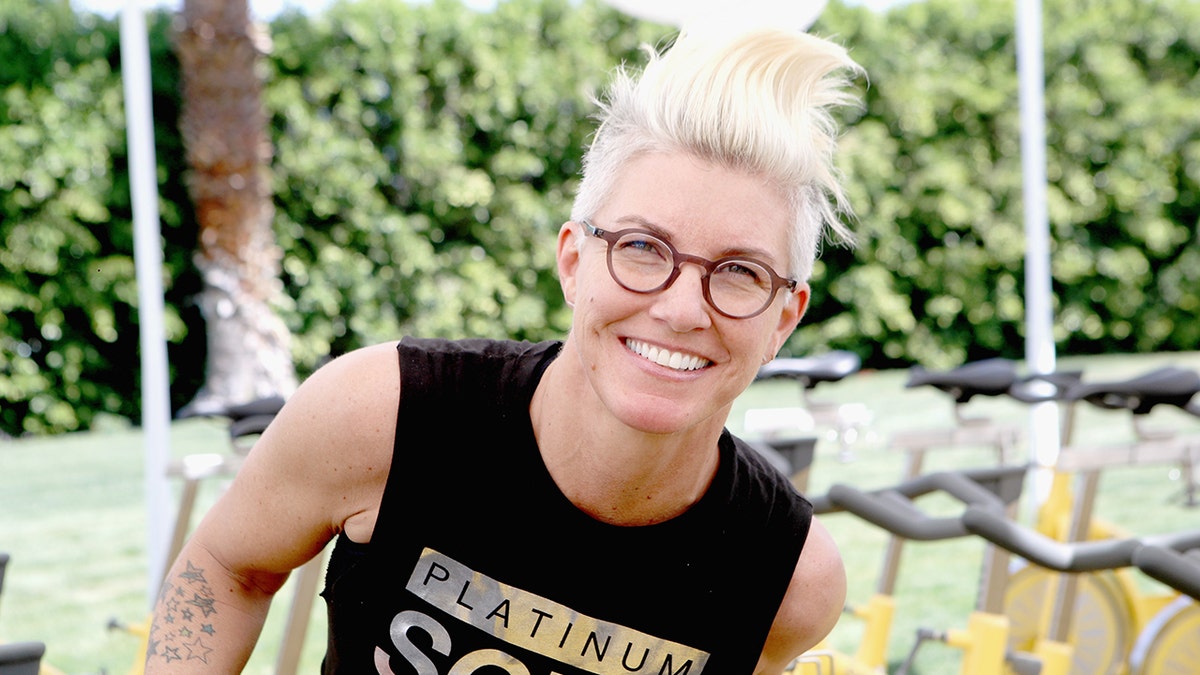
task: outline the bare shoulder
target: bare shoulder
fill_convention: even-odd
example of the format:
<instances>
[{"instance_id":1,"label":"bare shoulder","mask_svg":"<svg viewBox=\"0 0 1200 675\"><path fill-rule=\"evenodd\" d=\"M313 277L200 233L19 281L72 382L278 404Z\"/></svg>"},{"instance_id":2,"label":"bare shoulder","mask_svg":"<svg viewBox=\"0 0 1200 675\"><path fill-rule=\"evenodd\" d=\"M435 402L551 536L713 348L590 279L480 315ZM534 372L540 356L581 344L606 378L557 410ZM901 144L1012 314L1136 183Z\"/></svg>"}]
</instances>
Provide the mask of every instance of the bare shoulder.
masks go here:
<instances>
[{"instance_id":1,"label":"bare shoulder","mask_svg":"<svg viewBox=\"0 0 1200 675\"><path fill-rule=\"evenodd\" d=\"M358 463L390 462L400 384L398 358L394 342L356 350L331 361L308 378L286 404L264 436L268 446L283 446L313 455L310 459L317 461L336 471L339 464L347 464L346 469Z\"/></svg>"},{"instance_id":2,"label":"bare shoulder","mask_svg":"<svg viewBox=\"0 0 1200 675\"><path fill-rule=\"evenodd\" d=\"M368 540L390 467L395 434L400 378L395 342L360 349L333 360L314 373L292 395L252 449L229 491L212 511L216 546L239 549L228 553L234 560L267 557L266 551L275 550L279 556L270 564L273 569L288 569L319 551L329 539L343 531L357 540ZM241 550L237 542L252 542L259 552Z\"/></svg>"},{"instance_id":3,"label":"bare shoulder","mask_svg":"<svg viewBox=\"0 0 1200 675\"><path fill-rule=\"evenodd\" d=\"M832 537L820 521L814 518L804 547L794 572L784 599L770 632L756 674L765 675L780 673L797 656L815 646L828 635L841 616L846 596L846 577L841 555Z\"/></svg>"},{"instance_id":4,"label":"bare shoulder","mask_svg":"<svg viewBox=\"0 0 1200 675\"><path fill-rule=\"evenodd\" d=\"M305 381L281 412L280 419L295 427L331 434L334 440L347 434L355 436L370 436L382 432L381 423L394 423L400 387L399 359L395 343L384 343L356 350L330 361Z\"/></svg>"}]
</instances>

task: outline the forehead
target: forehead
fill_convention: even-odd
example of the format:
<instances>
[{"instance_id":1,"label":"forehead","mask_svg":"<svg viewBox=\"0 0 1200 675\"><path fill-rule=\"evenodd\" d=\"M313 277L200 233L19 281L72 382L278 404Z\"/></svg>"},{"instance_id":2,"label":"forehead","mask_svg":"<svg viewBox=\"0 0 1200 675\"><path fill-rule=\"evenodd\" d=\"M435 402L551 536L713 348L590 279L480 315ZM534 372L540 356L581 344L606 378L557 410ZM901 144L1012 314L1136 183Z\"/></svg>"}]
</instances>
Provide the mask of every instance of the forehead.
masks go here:
<instances>
[{"instance_id":1,"label":"forehead","mask_svg":"<svg viewBox=\"0 0 1200 675\"><path fill-rule=\"evenodd\" d=\"M681 249L727 252L748 251L762 252L774 262L787 258L790 215L787 202L780 191L774 188L762 177L700 160L690 155L654 153L634 157L625 164L614 182L609 198L598 215L607 229L618 229L649 224L668 237Z\"/></svg>"}]
</instances>

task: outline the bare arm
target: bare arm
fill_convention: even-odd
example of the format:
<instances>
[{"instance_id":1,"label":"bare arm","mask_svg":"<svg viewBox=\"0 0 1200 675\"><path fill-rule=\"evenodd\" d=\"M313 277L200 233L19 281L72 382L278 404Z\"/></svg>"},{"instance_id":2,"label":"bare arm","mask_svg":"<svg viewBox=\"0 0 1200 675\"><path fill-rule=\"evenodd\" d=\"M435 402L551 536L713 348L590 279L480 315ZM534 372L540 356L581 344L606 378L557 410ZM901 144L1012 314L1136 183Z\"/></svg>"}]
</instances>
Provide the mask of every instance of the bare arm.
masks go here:
<instances>
[{"instance_id":1,"label":"bare arm","mask_svg":"<svg viewBox=\"0 0 1200 675\"><path fill-rule=\"evenodd\" d=\"M239 672L254 649L272 598L294 569L313 557L341 530L357 541L369 540L390 462L400 384L394 343L356 351L334 361L317 372L293 395L253 449L229 489L209 511L169 571L155 607L147 652L146 673Z\"/></svg>"},{"instance_id":2,"label":"bare arm","mask_svg":"<svg viewBox=\"0 0 1200 675\"><path fill-rule=\"evenodd\" d=\"M821 523L814 518L807 539L783 602L769 634L754 675L781 675L785 669L796 657L815 646L828 635L839 619L844 606L846 594L846 577L843 563L835 542Z\"/></svg>"}]
</instances>

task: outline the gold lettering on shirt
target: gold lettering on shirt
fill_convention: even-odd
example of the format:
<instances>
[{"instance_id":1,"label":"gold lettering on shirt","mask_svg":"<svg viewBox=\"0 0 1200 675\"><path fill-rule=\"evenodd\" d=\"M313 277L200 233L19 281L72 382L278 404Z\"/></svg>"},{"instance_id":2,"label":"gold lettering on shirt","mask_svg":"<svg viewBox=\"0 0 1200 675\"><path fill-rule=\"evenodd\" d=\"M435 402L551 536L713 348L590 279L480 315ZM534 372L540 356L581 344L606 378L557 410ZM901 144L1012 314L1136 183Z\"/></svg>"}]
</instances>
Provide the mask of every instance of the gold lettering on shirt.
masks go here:
<instances>
[{"instance_id":1,"label":"gold lettering on shirt","mask_svg":"<svg viewBox=\"0 0 1200 675\"><path fill-rule=\"evenodd\" d=\"M551 600L497 581L426 547L406 586L407 590L452 616L508 643L598 675L629 675L633 673L661 675L700 675L708 658L708 653L681 644L655 637L621 625L589 617Z\"/></svg>"}]
</instances>

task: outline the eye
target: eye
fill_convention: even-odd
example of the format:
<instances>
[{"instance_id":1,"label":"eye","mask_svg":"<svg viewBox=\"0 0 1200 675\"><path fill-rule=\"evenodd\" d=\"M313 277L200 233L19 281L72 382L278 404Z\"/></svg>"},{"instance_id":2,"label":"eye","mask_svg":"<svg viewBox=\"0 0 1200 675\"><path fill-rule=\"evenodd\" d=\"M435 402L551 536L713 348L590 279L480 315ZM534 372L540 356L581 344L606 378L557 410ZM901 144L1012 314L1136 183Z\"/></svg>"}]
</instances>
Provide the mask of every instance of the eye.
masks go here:
<instances>
[{"instance_id":1,"label":"eye","mask_svg":"<svg viewBox=\"0 0 1200 675\"><path fill-rule=\"evenodd\" d=\"M723 264L719 269L718 273L742 276L751 281L757 281L765 277L765 272L759 265L744 261L731 261Z\"/></svg>"},{"instance_id":2,"label":"eye","mask_svg":"<svg viewBox=\"0 0 1200 675\"><path fill-rule=\"evenodd\" d=\"M670 251L664 243L650 236L637 234L633 234L622 238L617 244L617 251L623 254L634 256L656 257L665 259L670 257Z\"/></svg>"}]
</instances>

